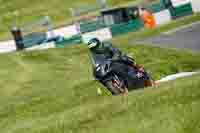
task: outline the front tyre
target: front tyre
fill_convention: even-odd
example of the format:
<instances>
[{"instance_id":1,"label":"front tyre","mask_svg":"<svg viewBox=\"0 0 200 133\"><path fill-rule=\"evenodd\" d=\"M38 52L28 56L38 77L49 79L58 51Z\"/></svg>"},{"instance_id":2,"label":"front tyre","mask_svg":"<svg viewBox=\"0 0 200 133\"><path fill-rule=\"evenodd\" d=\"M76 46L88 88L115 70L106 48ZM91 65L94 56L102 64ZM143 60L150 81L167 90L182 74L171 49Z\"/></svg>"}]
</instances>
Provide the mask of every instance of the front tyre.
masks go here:
<instances>
[{"instance_id":1,"label":"front tyre","mask_svg":"<svg viewBox=\"0 0 200 133\"><path fill-rule=\"evenodd\" d=\"M128 90L126 86L125 87L125 83L123 79L116 75L113 75L112 79L107 81L106 81L105 85L110 92L114 95L118 95L127 93Z\"/></svg>"}]
</instances>

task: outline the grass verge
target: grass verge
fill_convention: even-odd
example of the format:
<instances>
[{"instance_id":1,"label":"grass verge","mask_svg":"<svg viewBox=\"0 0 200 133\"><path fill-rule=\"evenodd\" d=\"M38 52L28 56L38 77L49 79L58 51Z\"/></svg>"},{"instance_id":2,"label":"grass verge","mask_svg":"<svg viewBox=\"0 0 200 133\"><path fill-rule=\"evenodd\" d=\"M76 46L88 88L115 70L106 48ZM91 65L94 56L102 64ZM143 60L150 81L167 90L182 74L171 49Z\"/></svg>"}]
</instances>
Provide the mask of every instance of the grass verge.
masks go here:
<instances>
[{"instance_id":1,"label":"grass verge","mask_svg":"<svg viewBox=\"0 0 200 133\"><path fill-rule=\"evenodd\" d=\"M43 133L68 132L86 132L97 133L102 131L111 133L122 132L175 132L181 133L184 129L198 133L199 129L195 126L199 123L198 112L199 106L200 84L200 80L199 76L185 79L163 85L158 88L148 88L144 91L140 91L132 92L128 98L128 103L126 98L120 97L108 97L109 94L103 86L92 80L88 51L86 47L78 45L78 46L69 47L62 49L54 49L43 51L25 52L1 55L0 74L1 81L0 82L0 105L0 131L4 133L8 132L19 133L27 132L32 133L38 132ZM163 76L177 72L193 70L200 68L199 54L195 54L188 52L180 52L175 50L165 49L155 47L120 45L125 52L135 56L138 61L143 64L147 70L151 71L153 76L157 79ZM102 96L97 96L97 88L103 89Z\"/></svg>"}]
</instances>

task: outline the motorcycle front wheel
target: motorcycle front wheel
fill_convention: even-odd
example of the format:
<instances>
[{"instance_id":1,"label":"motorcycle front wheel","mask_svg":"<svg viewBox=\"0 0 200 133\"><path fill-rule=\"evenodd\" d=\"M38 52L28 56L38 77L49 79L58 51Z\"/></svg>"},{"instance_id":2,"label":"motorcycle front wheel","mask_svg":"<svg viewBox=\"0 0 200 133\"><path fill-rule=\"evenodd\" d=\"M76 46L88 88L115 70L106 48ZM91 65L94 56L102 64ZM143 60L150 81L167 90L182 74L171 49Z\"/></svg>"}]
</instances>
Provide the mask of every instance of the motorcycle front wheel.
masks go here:
<instances>
[{"instance_id":1,"label":"motorcycle front wheel","mask_svg":"<svg viewBox=\"0 0 200 133\"><path fill-rule=\"evenodd\" d=\"M115 75L113 75L111 80L106 81L105 85L110 92L114 95L118 95L122 94L127 93L128 90L123 79L118 76L114 74Z\"/></svg>"}]
</instances>

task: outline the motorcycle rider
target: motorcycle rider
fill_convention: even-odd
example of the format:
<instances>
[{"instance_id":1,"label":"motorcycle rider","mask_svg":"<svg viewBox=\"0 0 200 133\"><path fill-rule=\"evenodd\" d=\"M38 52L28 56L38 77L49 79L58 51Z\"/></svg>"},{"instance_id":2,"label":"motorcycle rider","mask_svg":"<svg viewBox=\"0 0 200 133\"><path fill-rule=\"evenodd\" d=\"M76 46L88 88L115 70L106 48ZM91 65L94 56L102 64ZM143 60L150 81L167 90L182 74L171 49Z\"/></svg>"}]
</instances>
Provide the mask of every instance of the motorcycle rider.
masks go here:
<instances>
[{"instance_id":1,"label":"motorcycle rider","mask_svg":"<svg viewBox=\"0 0 200 133\"><path fill-rule=\"evenodd\" d=\"M104 43L99 40L100 39L95 38L91 39L88 43L88 48L89 48L92 55L92 63L94 67L92 68L98 67L96 66L101 64L97 64L96 62L99 58L100 60L102 59L107 60L118 61L122 60L122 52L118 49L114 47L113 47L111 43ZM128 60L129 59L123 59L125 63L130 64L134 64L134 61L130 59ZM120 67L116 65L115 68L117 70L122 72L123 74L123 72L120 68ZM128 89L126 88L122 91L124 91L123 94L128 94ZM95 70L93 69L94 73L93 71L94 77L96 77L95 74ZM123 57L125 58L125 56Z\"/></svg>"},{"instance_id":2,"label":"motorcycle rider","mask_svg":"<svg viewBox=\"0 0 200 133\"><path fill-rule=\"evenodd\" d=\"M136 64L135 60L125 55L123 55L121 51L117 48L113 47L114 46L110 43L106 42L102 42L98 39L96 38L92 38L94 39L89 40L88 44L88 48L89 48L92 55L92 63L94 67L95 68L97 64L96 62L98 59L111 60L111 61L124 62L122 63L129 65L127 66L132 66L136 68L136 69L140 71L145 72L143 67L139 65ZM120 66L118 65L115 66L115 70L120 71L122 73L124 72ZM146 86L152 86L154 82L152 81L151 81L147 83L148 85ZM125 93L129 92L128 91L127 89ZM93 74L95 74L94 71ZM94 68L93 70L95 71ZM100 65L99 63L98 65ZM138 76L140 76L139 74ZM95 75L94 76L95 78Z\"/></svg>"},{"instance_id":3,"label":"motorcycle rider","mask_svg":"<svg viewBox=\"0 0 200 133\"><path fill-rule=\"evenodd\" d=\"M119 60L117 61L122 61L127 64L135 64L135 61L129 57L126 56L122 54L122 53L118 48L112 47L114 46L110 43L106 42L107 43L103 42L102 42L99 39L95 38L91 39L88 43L88 49L89 47L91 54L92 52L92 62L94 66L97 59L98 61L98 58L109 59L113 61Z\"/></svg>"}]
</instances>

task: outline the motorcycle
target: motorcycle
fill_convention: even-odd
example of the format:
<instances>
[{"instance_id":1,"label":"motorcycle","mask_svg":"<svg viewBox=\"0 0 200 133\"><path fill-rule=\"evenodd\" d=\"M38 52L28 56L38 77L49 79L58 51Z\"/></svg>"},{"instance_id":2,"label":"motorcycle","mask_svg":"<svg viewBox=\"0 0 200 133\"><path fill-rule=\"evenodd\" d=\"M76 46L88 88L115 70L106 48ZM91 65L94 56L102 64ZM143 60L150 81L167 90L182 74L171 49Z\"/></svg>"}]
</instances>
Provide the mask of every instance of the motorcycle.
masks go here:
<instances>
[{"instance_id":1,"label":"motorcycle","mask_svg":"<svg viewBox=\"0 0 200 133\"><path fill-rule=\"evenodd\" d=\"M94 77L108 89L113 95L126 94L130 91L133 90L142 88L150 86L153 86L153 81L150 75L145 71L143 67L135 65L133 59L127 56L124 56L117 60L109 60L111 59L105 60L106 59L99 60L96 62L94 67L93 70Z\"/></svg>"}]
</instances>

